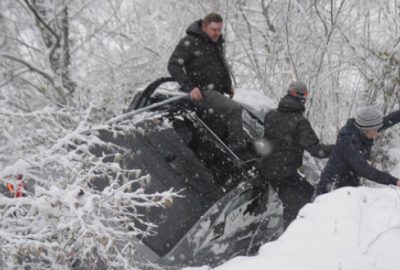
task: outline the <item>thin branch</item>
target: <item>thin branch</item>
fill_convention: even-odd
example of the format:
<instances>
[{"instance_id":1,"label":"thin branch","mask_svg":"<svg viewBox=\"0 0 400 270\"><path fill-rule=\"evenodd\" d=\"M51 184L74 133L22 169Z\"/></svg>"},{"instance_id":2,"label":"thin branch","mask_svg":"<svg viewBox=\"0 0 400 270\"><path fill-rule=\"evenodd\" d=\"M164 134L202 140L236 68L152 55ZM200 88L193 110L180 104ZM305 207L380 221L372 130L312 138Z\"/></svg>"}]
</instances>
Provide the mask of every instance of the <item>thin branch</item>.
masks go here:
<instances>
[{"instance_id":1,"label":"thin branch","mask_svg":"<svg viewBox=\"0 0 400 270\"><path fill-rule=\"evenodd\" d=\"M254 61L255 65L255 68L258 70L260 70L260 68L259 64L258 59L256 56L254 45L252 37L252 27L250 22L245 14L243 12L242 16L246 24L249 35L249 43L250 49L252 53L252 57Z\"/></svg>"},{"instance_id":2,"label":"thin branch","mask_svg":"<svg viewBox=\"0 0 400 270\"><path fill-rule=\"evenodd\" d=\"M327 53L330 42L334 32L335 28L337 28L337 23L339 16L341 13L344 6L344 4L346 0L342 0L340 4L339 8L333 20L333 12L332 14L333 5L331 5L331 24L332 22L331 28L326 39L318 67L316 73L316 77L315 82L318 83L319 79L319 75L323 67L324 60L325 56ZM313 99L311 99L309 109L307 113L307 117L309 117L314 104Z\"/></svg>"},{"instance_id":3,"label":"thin branch","mask_svg":"<svg viewBox=\"0 0 400 270\"><path fill-rule=\"evenodd\" d=\"M54 87L54 79L48 74L44 71L39 68L35 67L26 61L24 60L11 55L4 54L0 54L0 56L4 57L17 62L24 65L29 69L39 74L43 77L46 78Z\"/></svg>"},{"instance_id":4,"label":"thin branch","mask_svg":"<svg viewBox=\"0 0 400 270\"><path fill-rule=\"evenodd\" d=\"M299 76L298 75L297 69L292 55L290 51L289 31L289 15L291 4L291 0L289 0L288 3L286 15L285 22L285 27L286 41L288 52L289 57L293 70L295 74L295 78L298 79Z\"/></svg>"},{"instance_id":5,"label":"thin branch","mask_svg":"<svg viewBox=\"0 0 400 270\"><path fill-rule=\"evenodd\" d=\"M400 229L400 225L395 226L391 227L383 231L378 234L377 235L367 246L363 254L366 254L372 246L373 245L383 236L391 231L395 230L399 230Z\"/></svg>"},{"instance_id":6,"label":"thin branch","mask_svg":"<svg viewBox=\"0 0 400 270\"><path fill-rule=\"evenodd\" d=\"M146 46L145 48L144 46L144 49L152 53L158 57L161 57L160 53L157 52L151 48Z\"/></svg>"},{"instance_id":7,"label":"thin branch","mask_svg":"<svg viewBox=\"0 0 400 270\"><path fill-rule=\"evenodd\" d=\"M10 79L9 77L4 83L0 84L0 88L1 88L7 85L11 82L16 78L22 75L27 72L28 72L28 69L23 69L23 70L18 72L15 74L13 73L13 74ZM14 72L16 71L12 71Z\"/></svg>"},{"instance_id":8,"label":"thin branch","mask_svg":"<svg viewBox=\"0 0 400 270\"><path fill-rule=\"evenodd\" d=\"M115 7L111 15L100 25L81 42L76 45L72 51L71 54L72 55L77 51L85 44L91 40L93 38L100 33L101 33L101 30L106 27L116 15L122 4L122 0L121 2L119 2L116 8Z\"/></svg>"},{"instance_id":9,"label":"thin branch","mask_svg":"<svg viewBox=\"0 0 400 270\"><path fill-rule=\"evenodd\" d=\"M261 3L262 13L264 16L266 20L266 22L268 26L268 28L271 32L276 33L276 28L271 21L269 14L269 10L270 4L271 3L265 4L265 0L262 0Z\"/></svg>"},{"instance_id":10,"label":"thin branch","mask_svg":"<svg viewBox=\"0 0 400 270\"><path fill-rule=\"evenodd\" d=\"M61 99L60 102L56 101L57 105L64 104L66 104L66 98L63 92L61 87L57 86L53 78L47 73L39 68L35 67L29 63L22 59L17 58L17 57L5 54L0 54L0 56L4 57L22 64L24 65L30 70L37 73L49 81L49 82L53 87L56 92Z\"/></svg>"},{"instance_id":11,"label":"thin branch","mask_svg":"<svg viewBox=\"0 0 400 270\"><path fill-rule=\"evenodd\" d=\"M320 20L323 25L325 33L325 36L329 35L328 34L328 28L325 21L320 12L317 4L317 0L315 0L313 5L315 9L317 16Z\"/></svg>"},{"instance_id":12,"label":"thin branch","mask_svg":"<svg viewBox=\"0 0 400 270\"><path fill-rule=\"evenodd\" d=\"M60 42L60 38L56 32L48 25L38 13L37 11L31 4L28 0L24 0L24 1L35 16L35 17L50 33L55 37L56 41L50 52L50 57L54 54L55 50L59 47Z\"/></svg>"}]
</instances>

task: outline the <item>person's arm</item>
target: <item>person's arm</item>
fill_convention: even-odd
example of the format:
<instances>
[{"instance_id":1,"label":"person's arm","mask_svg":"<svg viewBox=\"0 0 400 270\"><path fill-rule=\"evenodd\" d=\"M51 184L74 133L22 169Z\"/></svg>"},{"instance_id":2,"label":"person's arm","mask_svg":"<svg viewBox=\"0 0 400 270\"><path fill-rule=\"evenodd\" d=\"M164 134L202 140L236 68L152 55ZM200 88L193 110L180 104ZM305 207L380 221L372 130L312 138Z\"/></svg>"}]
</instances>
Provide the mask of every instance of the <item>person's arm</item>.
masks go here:
<instances>
[{"instance_id":1,"label":"person's arm","mask_svg":"<svg viewBox=\"0 0 400 270\"><path fill-rule=\"evenodd\" d=\"M187 73L185 69L185 65L191 61L194 57L194 53L193 53L191 44L192 42L190 39L184 38L179 43L172 54L169 60L168 65L168 70L172 77L178 82L181 87L181 90L188 93L192 91L193 89L197 87L190 79L187 75Z\"/></svg>"},{"instance_id":2,"label":"person's arm","mask_svg":"<svg viewBox=\"0 0 400 270\"><path fill-rule=\"evenodd\" d=\"M381 129L379 131L384 130L391 127L396 124L400 122L400 110L398 110L389 114L383 118L383 125Z\"/></svg>"},{"instance_id":3,"label":"person's arm","mask_svg":"<svg viewBox=\"0 0 400 270\"><path fill-rule=\"evenodd\" d=\"M313 156L319 158L325 158L329 157L332 151L333 145L328 145L319 143L319 140L317 136L311 126L308 120L304 118L304 119L300 121L298 128L298 134L299 144L308 152Z\"/></svg>"},{"instance_id":4,"label":"person's arm","mask_svg":"<svg viewBox=\"0 0 400 270\"><path fill-rule=\"evenodd\" d=\"M343 147L342 146L343 155L347 161L351 164L352 168L356 171L358 175L367 179L383 184L390 184L397 185L398 179L394 177L388 173L381 171L371 166L365 158L357 144L352 142L350 142Z\"/></svg>"},{"instance_id":5,"label":"person's arm","mask_svg":"<svg viewBox=\"0 0 400 270\"><path fill-rule=\"evenodd\" d=\"M331 155L333 147L333 145L329 144L322 144L319 143L312 145L305 149L313 156L319 158L327 158Z\"/></svg>"}]
</instances>

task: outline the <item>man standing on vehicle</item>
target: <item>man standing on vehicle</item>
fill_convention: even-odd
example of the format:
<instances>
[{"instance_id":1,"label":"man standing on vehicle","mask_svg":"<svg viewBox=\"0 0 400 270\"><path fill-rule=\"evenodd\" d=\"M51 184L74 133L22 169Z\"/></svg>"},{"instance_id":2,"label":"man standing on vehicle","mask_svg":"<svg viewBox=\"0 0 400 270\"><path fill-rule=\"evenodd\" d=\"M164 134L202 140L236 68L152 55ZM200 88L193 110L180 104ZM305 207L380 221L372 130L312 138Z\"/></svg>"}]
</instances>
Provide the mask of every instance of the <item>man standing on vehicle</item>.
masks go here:
<instances>
[{"instance_id":1,"label":"man standing on vehicle","mask_svg":"<svg viewBox=\"0 0 400 270\"><path fill-rule=\"evenodd\" d=\"M394 112L384 117L381 112L374 107L364 107L357 112L355 118L350 118L345 125L340 131L331 156L321 175L320 181L318 185L316 195L325 194L335 188L347 186L359 186L359 176L382 184L390 184L400 186L400 180L385 172L378 170L371 166L368 162L375 137L382 131L400 122L400 110Z\"/></svg>"},{"instance_id":2,"label":"man standing on vehicle","mask_svg":"<svg viewBox=\"0 0 400 270\"><path fill-rule=\"evenodd\" d=\"M168 69L171 75L180 85L182 90L188 93L192 99L206 117L211 115L213 121L219 123L213 126L226 129L227 141L232 150L242 151L245 147L245 137L242 122L242 110L241 105L232 100L235 93L232 87L232 83L229 71L224 54L224 40L221 33L223 22L221 15L214 13L210 13L202 20L196 21L187 28L186 35L178 44L169 60ZM224 95L228 94L230 98ZM218 134L218 130L214 130Z\"/></svg>"},{"instance_id":3,"label":"man standing on vehicle","mask_svg":"<svg viewBox=\"0 0 400 270\"><path fill-rule=\"evenodd\" d=\"M300 209L311 200L314 190L313 186L296 171L302 166L304 150L308 151L313 156L319 158L325 158L329 156L332 149L332 145L328 145L320 144L319 140L309 122L303 115L305 108L305 104L308 93L306 85L302 82L297 81L290 84L286 94L280 101L277 109L269 111L266 115L264 121L264 140L270 144L271 148L271 152L261 160L261 173L265 180L275 188L284 207L284 227L286 228L296 217Z\"/></svg>"}]
</instances>

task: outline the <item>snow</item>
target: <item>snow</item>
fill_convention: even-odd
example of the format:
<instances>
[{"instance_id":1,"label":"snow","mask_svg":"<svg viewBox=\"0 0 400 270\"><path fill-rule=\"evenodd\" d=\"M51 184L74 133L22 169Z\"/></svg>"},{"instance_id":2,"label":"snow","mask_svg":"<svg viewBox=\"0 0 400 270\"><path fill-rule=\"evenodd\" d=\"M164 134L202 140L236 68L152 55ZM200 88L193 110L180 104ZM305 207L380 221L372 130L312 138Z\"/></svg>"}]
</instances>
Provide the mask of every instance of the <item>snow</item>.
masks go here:
<instances>
[{"instance_id":1,"label":"snow","mask_svg":"<svg viewBox=\"0 0 400 270\"><path fill-rule=\"evenodd\" d=\"M20 159L19 159L11 166L5 166L5 168L1 168L1 163L0 164L0 169L2 169L1 173L0 171L0 179L3 178L5 178L10 175L24 174L25 170L31 166L29 163L24 160Z\"/></svg>"},{"instance_id":2,"label":"snow","mask_svg":"<svg viewBox=\"0 0 400 270\"><path fill-rule=\"evenodd\" d=\"M372 188L366 187L352 188L348 187L339 189L327 194L317 197L315 201L303 207L298 216L278 240L268 243L261 247L257 256L251 257L236 257L216 268L216 270L262 269L287 270L293 269L300 270L335 270L339 269L388 270L400 270L400 263L398 259L398 250L400 250L400 189L393 187ZM185 270L191 269L202 270L207 268L202 267L198 268L185 268Z\"/></svg>"},{"instance_id":3,"label":"snow","mask_svg":"<svg viewBox=\"0 0 400 270\"><path fill-rule=\"evenodd\" d=\"M388 155L389 155L391 160L395 161L396 165L391 171L391 174L400 178L400 162L399 164L400 158L400 146L396 146L398 147L393 147L388 150Z\"/></svg>"},{"instance_id":4,"label":"snow","mask_svg":"<svg viewBox=\"0 0 400 270\"><path fill-rule=\"evenodd\" d=\"M263 110L277 107L277 102L274 100L269 98L265 95L259 90L253 89L248 89L238 88L240 89L235 89L235 93L234 100L236 100L248 105L251 106L257 110Z\"/></svg>"}]
</instances>

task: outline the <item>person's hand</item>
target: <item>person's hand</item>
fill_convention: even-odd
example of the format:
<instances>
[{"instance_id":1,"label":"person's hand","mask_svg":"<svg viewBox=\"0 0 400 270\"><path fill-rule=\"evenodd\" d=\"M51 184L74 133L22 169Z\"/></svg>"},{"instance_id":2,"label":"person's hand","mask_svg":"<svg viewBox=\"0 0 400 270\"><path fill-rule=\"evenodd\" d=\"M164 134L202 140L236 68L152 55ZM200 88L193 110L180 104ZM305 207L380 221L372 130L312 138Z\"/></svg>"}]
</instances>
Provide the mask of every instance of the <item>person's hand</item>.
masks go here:
<instances>
[{"instance_id":1,"label":"person's hand","mask_svg":"<svg viewBox=\"0 0 400 270\"><path fill-rule=\"evenodd\" d=\"M194 101L198 101L196 102L202 101L203 97L201 91L198 87L194 87L196 88L193 88L189 94L191 98Z\"/></svg>"},{"instance_id":2,"label":"person's hand","mask_svg":"<svg viewBox=\"0 0 400 270\"><path fill-rule=\"evenodd\" d=\"M398 179L396 185L396 186L400 187L400 179Z\"/></svg>"},{"instance_id":3,"label":"person's hand","mask_svg":"<svg viewBox=\"0 0 400 270\"><path fill-rule=\"evenodd\" d=\"M233 88L230 88L229 92L228 93L229 97L232 99L235 94L235 92Z\"/></svg>"}]
</instances>

